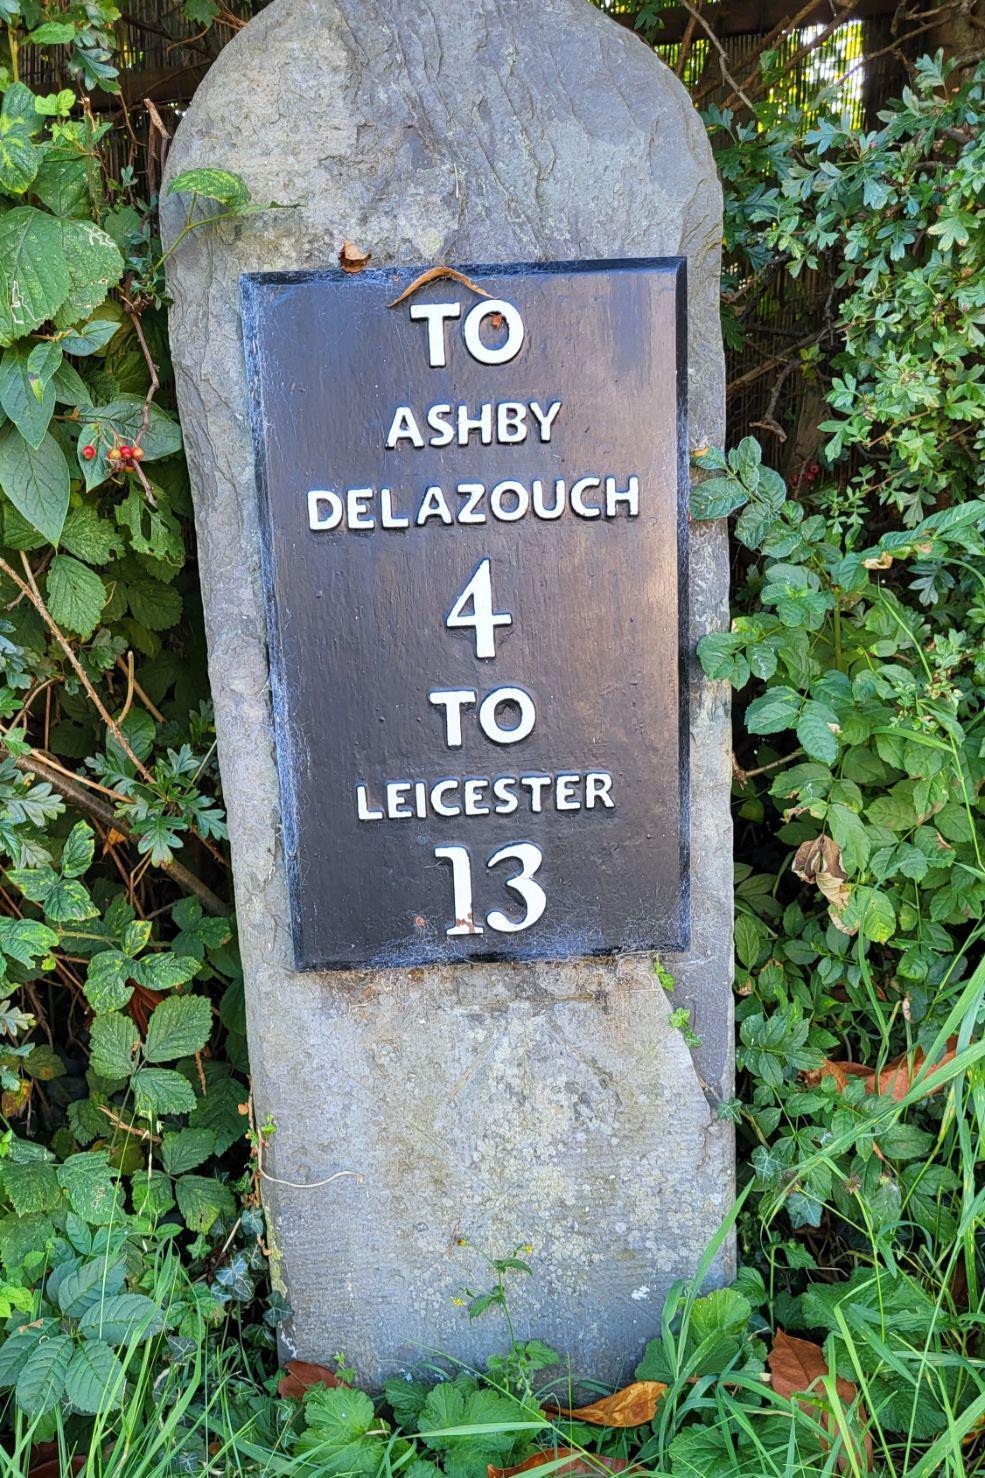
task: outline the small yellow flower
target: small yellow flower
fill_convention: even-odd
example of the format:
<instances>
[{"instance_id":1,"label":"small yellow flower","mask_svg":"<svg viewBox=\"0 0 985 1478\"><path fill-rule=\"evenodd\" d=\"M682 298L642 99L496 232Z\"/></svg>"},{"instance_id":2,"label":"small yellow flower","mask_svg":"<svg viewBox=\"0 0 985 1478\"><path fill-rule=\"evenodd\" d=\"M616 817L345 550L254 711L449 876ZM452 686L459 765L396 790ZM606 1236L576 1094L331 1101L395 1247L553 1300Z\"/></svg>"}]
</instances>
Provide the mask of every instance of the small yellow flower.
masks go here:
<instances>
[{"instance_id":1,"label":"small yellow flower","mask_svg":"<svg viewBox=\"0 0 985 1478\"><path fill-rule=\"evenodd\" d=\"M459 1307L463 1307L465 1304L465 1300L460 1297L453 1297L451 1301L452 1301L453 1306Z\"/></svg>"}]
</instances>

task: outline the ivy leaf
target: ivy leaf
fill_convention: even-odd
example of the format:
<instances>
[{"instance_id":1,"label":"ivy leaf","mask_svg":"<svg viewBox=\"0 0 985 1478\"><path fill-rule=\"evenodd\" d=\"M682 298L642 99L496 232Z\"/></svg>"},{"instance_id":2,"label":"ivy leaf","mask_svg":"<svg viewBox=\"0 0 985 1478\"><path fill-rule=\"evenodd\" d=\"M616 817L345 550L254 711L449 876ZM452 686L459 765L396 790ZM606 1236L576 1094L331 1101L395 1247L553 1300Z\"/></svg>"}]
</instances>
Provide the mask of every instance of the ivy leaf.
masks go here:
<instances>
[{"instance_id":1,"label":"ivy leaf","mask_svg":"<svg viewBox=\"0 0 985 1478\"><path fill-rule=\"evenodd\" d=\"M136 1027L130 1018L117 1012L113 1012L105 1015L97 1016L92 1025L90 1040L90 1057L93 1071L105 1078L115 1081L130 1077L134 1070L134 1061L139 1041Z\"/></svg>"},{"instance_id":2,"label":"ivy leaf","mask_svg":"<svg viewBox=\"0 0 985 1478\"><path fill-rule=\"evenodd\" d=\"M133 1086L137 1113L145 1117L189 1113L196 1107L195 1093L188 1081L178 1071L157 1067L141 1068L133 1077Z\"/></svg>"},{"instance_id":3,"label":"ivy leaf","mask_svg":"<svg viewBox=\"0 0 985 1478\"><path fill-rule=\"evenodd\" d=\"M64 1391L66 1397L79 1412L95 1415L109 1407L119 1405L123 1395L125 1383L124 1370L120 1360L105 1341L98 1339L86 1339L77 1348L66 1373Z\"/></svg>"},{"instance_id":4,"label":"ivy leaf","mask_svg":"<svg viewBox=\"0 0 985 1478\"><path fill-rule=\"evenodd\" d=\"M113 1347L141 1342L160 1332L163 1326L163 1316L154 1302L142 1294L122 1293L104 1299L84 1315L79 1324L79 1333L87 1339L101 1339Z\"/></svg>"},{"instance_id":5,"label":"ivy leaf","mask_svg":"<svg viewBox=\"0 0 985 1478\"><path fill-rule=\"evenodd\" d=\"M64 524L69 502L70 482L68 466L60 446L53 436L46 434L37 448L31 447L12 423L0 429L0 487L20 514L52 544L57 544ZM0 215L0 229L4 218Z\"/></svg>"},{"instance_id":6,"label":"ivy leaf","mask_svg":"<svg viewBox=\"0 0 985 1478\"><path fill-rule=\"evenodd\" d=\"M250 189L239 174L224 169L201 167L182 171L171 180L168 187L168 193L192 193L233 209L249 204L251 197Z\"/></svg>"},{"instance_id":7,"label":"ivy leaf","mask_svg":"<svg viewBox=\"0 0 985 1478\"><path fill-rule=\"evenodd\" d=\"M144 1052L147 1062L157 1063L191 1055L203 1048L211 1032L212 1016L210 1002L203 996L169 996L156 1007L151 1017L147 1031Z\"/></svg>"},{"instance_id":8,"label":"ivy leaf","mask_svg":"<svg viewBox=\"0 0 985 1478\"><path fill-rule=\"evenodd\" d=\"M46 578L46 591L48 607L52 616L58 625L85 638L93 634L109 594L99 575L71 555L56 554L52 560Z\"/></svg>"},{"instance_id":9,"label":"ivy leaf","mask_svg":"<svg viewBox=\"0 0 985 1478\"><path fill-rule=\"evenodd\" d=\"M175 1182L175 1192L179 1209L189 1229L194 1231L207 1232L220 1217L230 1219L235 1216L236 1204L233 1194L229 1187L212 1177L185 1175Z\"/></svg>"},{"instance_id":10,"label":"ivy leaf","mask_svg":"<svg viewBox=\"0 0 985 1478\"><path fill-rule=\"evenodd\" d=\"M63 1392L67 1371L73 1355L74 1343L68 1334L56 1334L41 1339L27 1357L17 1379L15 1390L17 1405L30 1416L37 1416L52 1409L58 1402Z\"/></svg>"},{"instance_id":11,"label":"ivy leaf","mask_svg":"<svg viewBox=\"0 0 985 1478\"><path fill-rule=\"evenodd\" d=\"M30 340L24 340L6 349L0 362L0 407L32 448L37 449L45 436L54 410L55 394L53 386L31 372L29 362L33 357L33 349ZM56 346L46 344L39 347L52 348ZM39 385L40 397L35 390Z\"/></svg>"},{"instance_id":12,"label":"ivy leaf","mask_svg":"<svg viewBox=\"0 0 985 1478\"><path fill-rule=\"evenodd\" d=\"M108 292L119 282L124 270L123 259L115 243L107 233L90 221L80 220L61 220L59 224L61 235L61 251L68 270L69 286L67 294L54 316L55 327L66 328L87 317L105 301Z\"/></svg>"},{"instance_id":13,"label":"ivy leaf","mask_svg":"<svg viewBox=\"0 0 985 1478\"><path fill-rule=\"evenodd\" d=\"M29 206L19 206L0 215L0 348L31 332L47 319L53 318L68 294L70 285L69 270L62 253L59 222L46 212Z\"/></svg>"}]
</instances>

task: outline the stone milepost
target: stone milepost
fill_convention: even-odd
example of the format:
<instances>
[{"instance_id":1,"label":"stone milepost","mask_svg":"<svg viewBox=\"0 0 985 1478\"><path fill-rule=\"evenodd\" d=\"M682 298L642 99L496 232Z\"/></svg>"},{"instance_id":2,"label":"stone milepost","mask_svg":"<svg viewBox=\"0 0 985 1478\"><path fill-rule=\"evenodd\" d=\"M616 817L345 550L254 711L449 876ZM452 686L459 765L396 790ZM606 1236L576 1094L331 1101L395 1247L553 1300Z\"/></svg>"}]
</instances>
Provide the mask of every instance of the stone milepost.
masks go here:
<instances>
[{"instance_id":1,"label":"stone milepost","mask_svg":"<svg viewBox=\"0 0 985 1478\"><path fill-rule=\"evenodd\" d=\"M680 682L686 559L685 268L679 258L466 269L470 284L438 278L413 289L415 270L246 274L242 284L271 643L273 697L296 967L417 964L466 958L554 958L657 947L680 950L688 943L686 688Z\"/></svg>"}]
</instances>

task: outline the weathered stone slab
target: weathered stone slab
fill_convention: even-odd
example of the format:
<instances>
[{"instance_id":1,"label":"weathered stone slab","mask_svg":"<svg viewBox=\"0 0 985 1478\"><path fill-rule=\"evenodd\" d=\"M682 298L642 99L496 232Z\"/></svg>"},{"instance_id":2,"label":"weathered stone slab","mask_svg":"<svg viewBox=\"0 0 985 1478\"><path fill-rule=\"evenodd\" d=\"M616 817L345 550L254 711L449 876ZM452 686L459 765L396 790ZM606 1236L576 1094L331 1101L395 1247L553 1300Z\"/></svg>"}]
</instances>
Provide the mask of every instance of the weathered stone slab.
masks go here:
<instances>
[{"instance_id":1,"label":"weathered stone slab","mask_svg":"<svg viewBox=\"0 0 985 1478\"><path fill-rule=\"evenodd\" d=\"M434 7L403 0L276 0L223 51L178 130L168 172L208 164L240 171L258 198L296 202L298 207L195 233L170 259L173 351L193 484L221 768L229 815L257 1116L277 1124L263 1163L277 1270L296 1313L283 1338L287 1352L317 1360L341 1349L369 1381L408 1366L422 1347L479 1360L506 1337L494 1320L470 1323L451 1300L464 1283L482 1284L483 1264L458 1238L497 1256L530 1241L535 1277L518 1283L511 1307L518 1333L554 1341L581 1371L615 1379L633 1367L641 1342L657 1329L660 1295L672 1279L690 1272L733 1197L733 1136L714 1108L731 1087L731 872L727 695L690 664L692 945L667 961L679 984L671 999L656 983L648 959L301 974L293 970L271 715L258 519L239 306L240 273L331 266L344 236L373 252L373 265L687 255L691 444L722 441L724 392L717 296L722 203L706 136L682 86L640 41L579 0L444 0ZM690 640L726 621L728 567L722 532L695 528L691 536ZM673 1005L688 1004L703 1045L693 1058L668 1016ZM165 236L173 241L185 217L174 198L164 204Z\"/></svg>"}]
</instances>

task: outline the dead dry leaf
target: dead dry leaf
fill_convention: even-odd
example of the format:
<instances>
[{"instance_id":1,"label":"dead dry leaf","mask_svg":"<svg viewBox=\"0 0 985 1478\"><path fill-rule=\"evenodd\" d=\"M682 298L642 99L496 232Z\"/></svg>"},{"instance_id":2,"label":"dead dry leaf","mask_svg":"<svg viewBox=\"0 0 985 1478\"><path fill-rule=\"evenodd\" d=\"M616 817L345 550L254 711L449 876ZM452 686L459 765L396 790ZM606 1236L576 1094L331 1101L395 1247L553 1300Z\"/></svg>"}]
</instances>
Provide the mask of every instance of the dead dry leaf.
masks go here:
<instances>
[{"instance_id":1,"label":"dead dry leaf","mask_svg":"<svg viewBox=\"0 0 985 1478\"><path fill-rule=\"evenodd\" d=\"M394 308L402 303L423 286L433 281L444 279L451 279L464 286L477 295L487 298L492 296L489 292L479 286L463 273L449 266L441 265L427 270L419 276L393 300L388 304L388 308Z\"/></svg>"},{"instance_id":2,"label":"dead dry leaf","mask_svg":"<svg viewBox=\"0 0 985 1478\"><path fill-rule=\"evenodd\" d=\"M836 915L847 906L851 892L842 863L841 849L830 836L823 834L800 845L792 862L793 872L804 881L814 883L831 905L831 920L846 933L855 931L842 928Z\"/></svg>"},{"instance_id":3,"label":"dead dry leaf","mask_svg":"<svg viewBox=\"0 0 985 1478\"><path fill-rule=\"evenodd\" d=\"M319 1386L335 1388L345 1386L344 1382L330 1369L321 1365L298 1360L287 1361L284 1368L288 1373L279 1380L278 1393L281 1398L293 1397L301 1400L307 1390Z\"/></svg>"},{"instance_id":4,"label":"dead dry leaf","mask_svg":"<svg viewBox=\"0 0 985 1478\"><path fill-rule=\"evenodd\" d=\"M338 256L340 267L348 273L357 273L363 270L371 259L372 253L364 251L347 238L343 243Z\"/></svg>"},{"instance_id":5,"label":"dead dry leaf","mask_svg":"<svg viewBox=\"0 0 985 1478\"><path fill-rule=\"evenodd\" d=\"M575 1475L593 1475L602 1471L615 1474L623 1474L632 1466L629 1460L609 1458L593 1455L587 1457L577 1450L569 1447L561 1447L534 1453L522 1463L512 1467L498 1468L490 1464L487 1468L487 1478L514 1478L518 1475L543 1466L557 1462L561 1459L568 1459L552 1470L551 1478L571 1478Z\"/></svg>"},{"instance_id":6,"label":"dead dry leaf","mask_svg":"<svg viewBox=\"0 0 985 1478\"><path fill-rule=\"evenodd\" d=\"M778 1328L767 1359L773 1392L786 1399L800 1398L798 1403L804 1411L820 1416L821 1424L833 1438L839 1431L835 1414L829 1411L817 1412L818 1401L809 1399L815 1391L820 1398L825 1396L822 1381L829 1373L823 1349L814 1342L788 1336ZM867 1428L868 1419L864 1407L859 1402L855 1409L855 1417L861 1429L865 1471L873 1471L873 1443ZM857 1403L858 1391L854 1383L837 1376L835 1387L840 1402L846 1410ZM837 1462L839 1472L851 1471L851 1454L842 1451ZM858 1442L853 1438L854 1453L857 1461L863 1461Z\"/></svg>"},{"instance_id":7,"label":"dead dry leaf","mask_svg":"<svg viewBox=\"0 0 985 1478\"><path fill-rule=\"evenodd\" d=\"M890 568L893 563L893 557L888 551L882 551L879 555L862 561L863 567L870 570L884 570Z\"/></svg>"},{"instance_id":8,"label":"dead dry leaf","mask_svg":"<svg viewBox=\"0 0 985 1478\"><path fill-rule=\"evenodd\" d=\"M906 1096L926 1061L926 1055L922 1048L916 1047L911 1060L905 1052L888 1064L877 1075L874 1068L851 1062L825 1060L820 1067L803 1074L806 1086L816 1086L824 1076L832 1077L843 1092L850 1077L863 1078L866 1092L881 1095L890 1095L897 1103ZM957 1054L957 1036L948 1039L944 1053L927 1072L928 1079ZM941 1083L928 1090L933 1093L946 1084Z\"/></svg>"},{"instance_id":9,"label":"dead dry leaf","mask_svg":"<svg viewBox=\"0 0 985 1478\"><path fill-rule=\"evenodd\" d=\"M86 1459L82 1456L72 1456L69 1468L63 1468L60 1462L58 1444L54 1442L47 1442L32 1445L28 1478L63 1478L66 1473L78 1474L86 1467Z\"/></svg>"},{"instance_id":10,"label":"dead dry leaf","mask_svg":"<svg viewBox=\"0 0 985 1478\"><path fill-rule=\"evenodd\" d=\"M616 1428L637 1426L653 1420L657 1406L667 1389L666 1384L658 1381L638 1381L606 1398L576 1409L558 1408L561 1415L591 1424Z\"/></svg>"}]
</instances>

